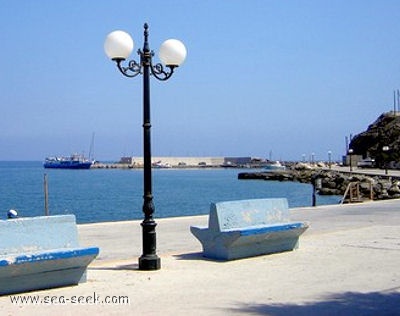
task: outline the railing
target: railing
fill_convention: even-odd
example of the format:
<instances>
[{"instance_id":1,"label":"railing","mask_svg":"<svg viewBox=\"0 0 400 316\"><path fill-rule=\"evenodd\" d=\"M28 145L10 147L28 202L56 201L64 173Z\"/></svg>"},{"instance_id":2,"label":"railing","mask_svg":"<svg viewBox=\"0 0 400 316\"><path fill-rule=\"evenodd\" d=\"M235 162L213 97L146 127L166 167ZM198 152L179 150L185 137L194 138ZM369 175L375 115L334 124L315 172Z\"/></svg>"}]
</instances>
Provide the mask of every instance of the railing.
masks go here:
<instances>
[{"instance_id":1,"label":"railing","mask_svg":"<svg viewBox=\"0 0 400 316\"><path fill-rule=\"evenodd\" d=\"M341 201L341 204L346 203L357 203L365 201L365 197L361 195L360 190L360 183L358 182L350 182L347 187ZM370 183L370 194L369 199L373 201L373 194L372 183Z\"/></svg>"}]
</instances>

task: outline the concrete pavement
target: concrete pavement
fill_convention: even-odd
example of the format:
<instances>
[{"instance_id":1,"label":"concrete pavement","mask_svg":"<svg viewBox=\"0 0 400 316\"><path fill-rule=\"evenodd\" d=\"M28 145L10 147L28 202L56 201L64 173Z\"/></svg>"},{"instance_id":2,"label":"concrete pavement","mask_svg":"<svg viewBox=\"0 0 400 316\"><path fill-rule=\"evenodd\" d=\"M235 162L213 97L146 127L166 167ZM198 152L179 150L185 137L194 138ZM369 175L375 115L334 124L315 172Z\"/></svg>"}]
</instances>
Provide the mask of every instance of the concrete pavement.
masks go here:
<instances>
[{"instance_id":1,"label":"concrete pavement","mask_svg":"<svg viewBox=\"0 0 400 316\"><path fill-rule=\"evenodd\" d=\"M88 282L76 286L26 293L20 297L36 296L40 304L12 303L10 299L18 296L4 296L0 298L0 315L52 315L59 313L66 315L126 315L218 315L236 314L255 315L400 315L400 199L349 205L339 205L292 209L292 220L310 222L311 226L300 238L300 247L296 251L225 262L207 260L202 257L200 243L190 234L189 225L206 225L208 217L202 216L162 219L157 220L158 253L161 258L162 270L149 272L137 271L137 260L141 253L141 232L140 221L88 224L79 226L81 244L85 246L93 245L100 246L101 256L88 268ZM80 297L92 303L91 296L96 298L95 304L80 304L75 301ZM53 297L54 303L47 303Z\"/></svg>"}]
</instances>

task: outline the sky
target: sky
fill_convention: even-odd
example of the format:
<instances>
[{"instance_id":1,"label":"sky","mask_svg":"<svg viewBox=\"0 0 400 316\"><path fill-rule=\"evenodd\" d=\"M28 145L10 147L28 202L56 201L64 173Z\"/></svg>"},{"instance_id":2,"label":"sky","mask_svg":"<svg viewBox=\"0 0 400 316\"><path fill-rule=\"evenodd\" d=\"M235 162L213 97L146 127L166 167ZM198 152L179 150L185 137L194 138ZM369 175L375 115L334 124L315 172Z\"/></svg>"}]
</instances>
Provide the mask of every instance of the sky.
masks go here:
<instances>
[{"instance_id":1,"label":"sky","mask_svg":"<svg viewBox=\"0 0 400 316\"><path fill-rule=\"evenodd\" d=\"M383 113L393 109L393 91L400 88L400 2L396 0L248 0L171 0L138 1L110 0L0 0L0 160L42 160L47 156L81 153L88 154L94 134L94 157L100 161L118 161L121 156L142 156L142 77L125 78L105 55L103 45L108 32L120 29L130 33L135 42L135 51L143 46L143 23L148 22L150 48L155 51L154 62L159 62L157 53L162 41L171 38L181 39L187 49L187 58L168 81L161 82L151 77L152 156L247 156L285 160L300 160L314 156L316 160L327 160L329 150L334 160L339 159L346 151L345 138L362 132ZM139 60L135 52L130 59Z\"/></svg>"}]
</instances>

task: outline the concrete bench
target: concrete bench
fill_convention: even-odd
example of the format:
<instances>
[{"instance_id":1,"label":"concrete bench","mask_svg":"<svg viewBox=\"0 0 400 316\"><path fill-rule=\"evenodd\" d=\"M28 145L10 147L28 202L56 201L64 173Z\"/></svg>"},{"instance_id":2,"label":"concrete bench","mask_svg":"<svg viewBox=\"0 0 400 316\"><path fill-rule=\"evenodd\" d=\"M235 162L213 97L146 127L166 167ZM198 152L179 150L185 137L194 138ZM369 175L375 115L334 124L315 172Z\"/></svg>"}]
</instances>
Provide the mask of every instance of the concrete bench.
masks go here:
<instances>
[{"instance_id":1,"label":"concrete bench","mask_svg":"<svg viewBox=\"0 0 400 316\"><path fill-rule=\"evenodd\" d=\"M0 220L0 295L24 292L34 290L45 289L77 284L86 281L86 271L88 264L99 254L99 247L79 248L77 228L74 215L61 215L59 216L49 216Z\"/></svg>"},{"instance_id":2,"label":"concrete bench","mask_svg":"<svg viewBox=\"0 0 400 316\"><path fill-rule=\"evenodd\" d=\"M203 254L205 257L222 260L228 260L293 250L298 247L299 237L308 227L307 223L289 221L289 211L286 199L254 199L252 200L243 200L214 203L211 204L208 227L201 227L191 226L191 231L196 238L200 241L203 247Z\"/></svg>"}]
</instances>

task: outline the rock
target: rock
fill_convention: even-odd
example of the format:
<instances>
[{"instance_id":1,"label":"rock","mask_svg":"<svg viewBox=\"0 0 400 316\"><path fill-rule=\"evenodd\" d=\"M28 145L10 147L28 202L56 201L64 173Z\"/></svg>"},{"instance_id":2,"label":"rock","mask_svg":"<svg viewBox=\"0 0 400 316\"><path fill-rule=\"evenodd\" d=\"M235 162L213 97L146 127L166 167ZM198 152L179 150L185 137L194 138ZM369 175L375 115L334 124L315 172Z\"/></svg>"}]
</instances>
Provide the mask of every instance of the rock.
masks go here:
<instances>
[{"instance_id":1,"label":"rock","mask_svg":"<svg viewBox=\"0 0 400 316\"><path fill-rule=\"evenodd\" d=\"M295 170L311 170L313 169L310 165L305 163L300 162L296 164L292 167Z\"/></svg>"},{"instance_id":2,"label":"rock","mask_svg":"<svg viewBox=\"0 0 400 316\"><path fill-rule=\"evenodd\" d=\"M365 158L370 157L374 158L377 166L383 168L387 163L391 166L396 166L400 161L400 116L396 115L392 112L381 114L375 122L368 126L367 130L353 137L349 146L349 148L353 149L355 155L360 155ZM388 146L390 150L385 153L382 151L383 146Z\"/></svg>"},{"instance_id":3,"label":"rock","mask_svg":"<svg viewBox=\"0 0 400 316\"><path fill-rule=\"evenodd\" d=\"M398 194L400 194L400 189L397 183L395 183L388 189L388 193L392 196Z\"/></svg>"},{"instance_id":4,"label":"rock","mask_svg":"<svg viewBox=\"0 0 400 316\"><path fill-rule=\"evenodd\" d=\"M364 191L369 191L372 187L373 189L373 185L375 185L371 182L368 181L364 181L360 183L360 189Z\"/></svg>"},{"instance_id":5,"label":"rock","mask_svg":"<svg viewBox=\"0 0 400 316\"><path fill-rule=\"evenodd\" d=\"M383 180L379 181L379 182L384 190L388 190L390 189L392 185L391 181L387 180Z\"/></svg>"},{"instance_id":6,"label":"rock","mask_svg":"<svg viewBox=\"0 0 400 316\"><path fill-rule=\"evenodd\" d=\"M318 190L318 193L321 195L340 195L340 191L336 189L332 188L322 188Z\"/></svg>"},{"instance_id":7,"label":"rock","mask_svg":"<svg viewBox=\"0 0 400 316\"><path fill-rule=\"evenodd\" d=\"M321 187L316 189L319 195L338 195L343 196L350 182L358 182L361 198L369 199L371 195L371 186L373 191L373 195L375 199L383 199L396 198L400 197L400 182L397 178L392 180L387 178L373 177L362 175L356 175L354 174L350 177L348 173L341 173L336 171L304 168L298 169L293 168L289 170L282 171L262 172L251 172L239 173L238 178L241 179L256 179L274 181L293 181L312 184L320 183Z\"/></svg>"},{"instance_id":8,"label":"rock","mask_svg":"<svg viewBox=\"0 0 400 316\"><path fill-rule=\"evenodd\" d=\"M257 179L267 180L288 181L294 181L294 176L292 172L284 171L274 171L270 172L251 172L239 173L238 175L238 179Z\"/></svg>"},{"instance_id":9,"label":"rock","mask_svg":"<svg viewBox=\"0 0 400 316\"><path fill-rule=\"evenodd\" d=\"M388 190L383 189L380 193L379 195L378 193L378 199L381 200L389 199L390 197L390 196L387 191Z\"/></svg>"}]
</instances>

